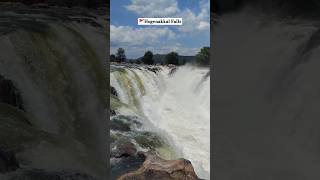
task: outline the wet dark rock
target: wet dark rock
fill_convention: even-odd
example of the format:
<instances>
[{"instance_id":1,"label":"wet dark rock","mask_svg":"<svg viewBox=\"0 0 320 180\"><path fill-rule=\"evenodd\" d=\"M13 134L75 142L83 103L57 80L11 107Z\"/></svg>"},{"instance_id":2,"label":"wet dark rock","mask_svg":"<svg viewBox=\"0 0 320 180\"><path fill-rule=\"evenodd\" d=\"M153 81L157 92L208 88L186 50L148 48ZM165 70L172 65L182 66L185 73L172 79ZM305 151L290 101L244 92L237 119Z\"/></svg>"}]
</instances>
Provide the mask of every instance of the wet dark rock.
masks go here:
<instances>
[{"instance_id":1,"label":"wet dark rock","mask_svg":"<svg viewBox=\"0 0 320 180\"><path fill-rule=\"evenodd\" d=\"M135 133L130 131L129 132L117 131L111 130L110 135L110 146L112 150L112 151L116 150L117 147L119 147L119 145L124 144L130 142L131 142L132 138L133 135L131 135Z\"/></svg>"},{"instance_id":2,"label":"wet dark rock","mask_svg":"<svg viewBox=\"0 0 320 180\"><path fill-rule=\"evenodd\" d=\"M132 120L132 122L136 127L140 128L142 125L142 123L140 121L136 120Z\"/></svg>"},{"instance_id":3,"label":"wet dark rock","mask_svg":"<svg viewBox=\"0 0 320 180\"><path fill-rule=\"evenodd\" d=\"M117 116L112 118L113 121L117 121L116 120L119 122L121 121L123 123L127 124L131 126L132 125L136 126L138 128L142 126L142 124L139 120L138 122L138 117L134 116L129 116L119 115Z\"/></svg>"},{"instance_id":4,"label":"wet dark rock","mask_svg":"<svg viewBox=\"0 0 320 180\"><path fill-rule=\"evenodd\" d=\"M119 116L112 117L112 119L110 121L111 128L112 130L125 131L129 131L131 130L131 126L134 125L137 127L140 127L142 125L141 122L138 121L137 122L136 117L132 116L133 117L128 116L118 115ZM114 112L114 113L110 115L116 115L116 112Z\"/></svg>"},{"instance_id":5,"label":"wet dark rock","mask_svg":"<svg viewBox=\"0 0 320 180\"><path fill-rule=\"evenodd\" d=\"M110 157L113 158L118 158L118 159L135 156L137 152L137 150L135 146L131 141L131 139L126 137L126 136L111 134L112 141L114 141L111 144L111 150Z\"/></svg>"},{"instance_id":6,"label":"wet dark rock","mask_svg":"<svg viewBox=\"0 0 320 180\"><path fill-rule=\"evenodd\" d=\"M157 148L162 146L166 143L156 133L145 131L139 130L139 126L142 125L135 116L129 116L117 115L119 116L112 117L110 121L112 130L110 136L111 152L110 156L111 172L111 179L117 179L123 175L138 170L146 160L146 156L137 153L137 146L142 148L147 149L152 152L155 152ZM133 139L136 144L131 143ZM167 177L166 175L163 177Z\"/></svg>"},{"instance_id":7,"label":"wet dark rock","mask_svg":"<svg viewBox=\"0 0 320 180\"><path fill-rule=\"evenodd\" d=\"M85 173L77 172L52 172L44 170L37 169L34 169L30 170L25 170L15 174L17 175L13 175L8 179L11 180L97 180L97 179Z\"/></svg>"},{"instance_id":8,"label":"wet dark rock","mask_svg":"<svg viewBox=\"0 0 320 180\"><path fill-rule=\"evenodd\" d=\"M145 160L141 167L137 170L123 175L117 180L133 180L131 179L140 180L150 180L154 179L163 180L198 180L198 178L190 161L186 160L187 159L169 160L165 160L154 154L149 152L145 153L146 152L139 152L138 155L145 158Z\"/></svg>"},{"instance_id":9,"label":"wet dark rock","mask_svg":"<svg viewBox=\"0 0 320 180\"><path fill-rule=\"evenodd\" d=\"M115 110L110 109L110 116L115 116L117 114Z\"/></svg>"},{"instance_id":10,"label":"wet dark rock","mask_svg":"<svg viewBox=\"0 0 320 180\"><path fill-rule=\"evenodd\" d=\"M134 171L140 168L144 161L145 160L144 157L136 156L132 157L128 157L119 159L120 158L112 158L110 159L111 167L111 179L116 179L123 175L132 171Z\"/></svg>"},{"instance_id":11,"label":"wet dark rock","mask_svg":"<svg viewBox=\"0 0 320 180\"><path fill-rule=\"evenodd\" d=\"M160 68L158 67L147 67L147 70L154 72L156 75L159 70L160 72Z\"/></svg>"},{"instance_id":12,"label":"wet dark rock","mask_svg":"<svg viewBox=\"0 0 320 180\"><path fill-rule=\"evenodd\" d=\"M130 142L126 142L126 143L121 144L116 147L111 153L111 157L120 158L124 157L135 156L135 155L137 152L137 151L134 144Z\"/></svg>"},{"instance_id":13,"label":"wet dark rock","mask_svg":"<svg viewBox=\"0 0 320 180\"><path fill-rule=\"evenodd\" d=\"M170 77L171 76L176 72L177 68L178 67L172 67L169 73Z\"/></svg>"},{"instance_id":14,"label":"wet dark rock","mask_svg":"<svg viewBox=\"0 0 320 180\"><path fill-rule=\"evenodd\" d=\"M111 86L110 89L110 93L113 95L118 97L118 94L115 88Z\"/></svg>"},{"instance_id":15,"label":"wet dark rock","mask_svg":"<svg viewBox=\"0 0 320 180\"><path fill-rule=\"evenodd\" d=\"M112 130L125 131L130 131L131 127L130 129L130 124L129 124L117 119L112 119L110 122L110 127Z\"/></svg>"},{"instance_id":16,"label":"wet dark rock","mask_svg":"<svg viewBox=\"0 0 320 180\"><path fill-rule=\"evenodd\" d=\"M3 103L11 105L16 107L22 110L24 109L23 106L23 104L21 96L18 90L14 85L12 81L6 79L0 75L0 103Z\"/></svg>"},{"instance_id":17,"label":"wet dark rock","mask_svg":"<svg viewBox=\"0 0 320 180\"><path fill-rule=\"evenodd\" d=\"M111 152L111 156L110 161L112 174L111 172L111 179L115 179L128 172L136 170L141 166L145 159L142 157L137 155L137 151L134 144L130 142L125 142L125 143L117 145Z\"/></svg>"},{"instance_id":18,"label":"wet dark rock","mask_svg":"<svg viewBox=\"0 0 320 180\"><path fill-rule=\"evenodd\" d=\"M5 152L1 150L0 151L0 173L6 173L8 172L17 170L19 168L19 164L16 159L14 153L10 152Z\"/></svg>"},{"instance_id":19,"label":"wet dark rock","mask_svg":"<svg viewBox=\"0 0 320 180\"><path fill-rule=\"evenodd\" d=\"M147 148L151 150L155 150L155 148L162 146L164 144L162 140L161 140L159 136L154 133L148 132L140 132L136 134L134 138L139 145L144 148Z\"/></svg>"}]
</instances>

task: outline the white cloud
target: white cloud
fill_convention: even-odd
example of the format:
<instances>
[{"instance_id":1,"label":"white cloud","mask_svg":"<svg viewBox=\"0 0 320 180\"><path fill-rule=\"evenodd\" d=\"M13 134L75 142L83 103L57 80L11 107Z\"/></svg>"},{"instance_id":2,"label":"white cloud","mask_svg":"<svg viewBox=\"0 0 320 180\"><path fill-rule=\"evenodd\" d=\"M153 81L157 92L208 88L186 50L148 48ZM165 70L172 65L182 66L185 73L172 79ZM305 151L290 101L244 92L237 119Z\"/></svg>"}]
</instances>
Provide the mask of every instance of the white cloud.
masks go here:
<instances>
[{"instance_id":1,"label":"white cloud","mask_svg":"<svg viewBox=\"0 0 320 180\"><path fill-rule=\"evenodd\" d=\"M207 31L209 32L210 28L210 1L208 0L200 0L200 6L201 12L200 10L199 14L196 14L189 9L186 9L179 14L180 15L178 16L183 18L183 26L179 27L179 30L183 32L196 33Z\"/></svg>"},{"instance_id":2,"label":"white cloud","mask_svg":"<svg viewBox=\"0 0 320 180\"><path fill-rule=\"evenodd\" d=\"M111 44L115 44L136 45L141 45L152 44L157 43L160 39L164 39L168 40L176 38L175 37L175 33L172 31L167 27L157 28L155 27L135 28L128 26L118 26L111 25L110 28L110 36Z\"/></svg>"},{"instance_id":3,"label":"white cloud","mask_svg":"<svg viewBox=\"0 0 320 180\"><path fill-rule=\"evenodd\" d=\"M198 50L198 48L190 48L184 47L179 43L177 43L175 38L177 35L167 27L153 27L135 28L128 26L117 26L111 25L110 28L111 52L112 54L116 53L117 49L120 47L124 48L129 58L134 58L141 57L147 50L151 50L155 54L165 54L169 52L173 51L177 52L182 55L194 55Z\"/></svg>"},{"instance_id":4,"label":"white cloud","mask_svg":"<svg viewBox=\"0 0 320 180\"><path fill-rule=\"evenodd\" d=\"M178 4L176 0L163 0L159 1L151 0L131 0L131 4L127 6L126 5L126 9L135 13L141 16L142 17L169 17L170 15L174 15L178 13L180 11L178 7Z\"/></svg>"},{"instance_id":5,"label":"white cloud","mask_svg":"<svg viewBox=\"0 0 320 180\"><path fill-rule=\"evenodd\" d=\"M179 9L177 0L163 0L159 1L141 0L131 0L131 5L126 6L127 10L133 12L141 17L179 17L183 18L183 26L179 26L177 29L182 32L189 33L198 33L206 31L210 32L210 0L199 0L200 12L197 14L191 10L187 8L182 10Z\"/></svg>"},{"instance_id":6,"label":"white cloud","mask_svg":"<svg viewBox=\"0 0 320 180\"><path fill-rule=\"evenodd\" d=\"M199 22L199 23L197 27L198 30L202 31L210 28L210 23L203 21Z\"/></svg>"},{"instance_id":7,"label":"white cloud","mask_svg":"<svg viewBox=\"0 0 320 180\"><path fill-rule=\"evenodd\" d=\"M136 28L129 26L119 26L111 25L110 29L111 43L111 53L115 53L118 48L121 47L125 49L128 58L137 58L142 56L146 51L150 50L155 54L166 54L172 51L174 51L182 55L194 55L199 51L200 47L195 48L190 42L190 39L198 37L198 35L204 36L209 36L210 28L210 0L198 0L200 8L198 12L192 11L190 8L180 9L179 10L177 0L163 0L159 1L153 0L131 0L131 5L126 6L127 10L133 12L141 17L179 17L183 18L183 26L143 26ZM197 40L195 38L195 44L199 44ZM188 44L183 43L187 39Z\"/></svg>"}]
</instances>

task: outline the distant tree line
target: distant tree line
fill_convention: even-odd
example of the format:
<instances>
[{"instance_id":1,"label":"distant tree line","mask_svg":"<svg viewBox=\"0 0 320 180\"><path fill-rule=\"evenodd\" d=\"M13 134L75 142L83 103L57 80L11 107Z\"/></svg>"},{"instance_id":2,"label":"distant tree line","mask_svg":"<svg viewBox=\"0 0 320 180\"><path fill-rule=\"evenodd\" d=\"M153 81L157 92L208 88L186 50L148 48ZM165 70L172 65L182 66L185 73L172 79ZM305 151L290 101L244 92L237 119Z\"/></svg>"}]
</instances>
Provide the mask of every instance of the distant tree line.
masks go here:
<instances>
[{"instance_id":1,"label":"distant tree line","mask_svg":"<svg viewBox=\"0 0 320 180\"><path fill-rule=\"evenodd\" d=\"M210 64L210 58L209 60L210 52L210 48L208 47L204 47L200 49L201 50L197 53L196 58L194 64L201 66L209 66ZM184 65L186 62L186 60L182 59L179 58L179 54L176 52L171 52L166 55L165 60L165 61L160 63L163 65L169 64L178 65ZM129 60L128 63L144 64L151 65L155 64L154 56L152 52L151 51L147 51L142 58L135 60ZM119 48L114 56L114 54L110 54L110 62L115 62L120 63L127 62L127 61L124 48Z\"/></svg>"},{"instance_id":2,"label":"distant tree line","mask_svg":"<svg viewBox=\"0 0 320 180\"><path fill-rule=\"evenodd\" d=\"M126 62L126 58L125 51L123 48L119 48L117 51L116 55L112 54L110 56L110 62L115 62L119 63Z\"/></svg>"},{"instance_id":3,"label":"distant tree line","mask_svg":"<svg viewBox=\"0 0 320 180\"><path fill-rule=\"evenodd\" d=\"M209 66L210 64L210 47L203 47L203 49L202 47L196 56L196 64L202 66Z\"/></svg>"}]
</instances>

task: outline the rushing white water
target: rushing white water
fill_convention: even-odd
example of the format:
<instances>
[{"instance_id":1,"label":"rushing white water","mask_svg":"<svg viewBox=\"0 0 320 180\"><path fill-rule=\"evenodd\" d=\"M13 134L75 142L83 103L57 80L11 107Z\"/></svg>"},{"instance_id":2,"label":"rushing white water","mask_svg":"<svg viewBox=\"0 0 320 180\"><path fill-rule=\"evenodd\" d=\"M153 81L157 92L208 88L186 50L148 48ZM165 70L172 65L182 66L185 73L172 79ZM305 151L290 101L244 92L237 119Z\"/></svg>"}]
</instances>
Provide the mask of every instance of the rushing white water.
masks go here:
<instances>
[{"instance_id":1,"label":"rushing white water","mask_svg":"<svg viewBox=\"0 0 320 180\"><path fill-rule=\"evenodd\" d=\"M30 117L29 126L19 125L19 118L15 116L17 110L1 109L0 116L0 142L2 150L12 150L18 146L17 155L19 159L19 165L24 168L49 170L54 171L67 170L86 173L102 179L106 176L106 162L104 158L106 153L106 137L105 133L107 116L106 109L106 86L105 79L107 75L104 70L105 65L104 45L106 41L103 27L96 27L89 24L76 21L63 21L56 17L70 18L61 14L63 10L56 10L54 17L50 16L51 9L36 12L29 9L24 9L22 14L17 12L0 11L0 76L11 81L20 93L26 116ZM3 120L7 112L11 112L12 117L8 123L17 123L10 126ZM80 15L80 19L85 18Z\"/></svg>"},{"instance_id":2,"label":"rushing white water","mask_svg":"<svg viewBox=\"0 0 320 180\"><path fill-rule=\"evenodd\" d=\"M209 179L210 172L210 80L208 68L202 68L190 66L183 66L176 69L174 73L169 72L173 69L166 67L160 67L160 70L156 73L145 67L136 68L130 67L123 68L122 71L113 71L111 74L111 84L117 91L120 101L131 106L136 107L134 109L148 121L153 125L153 131L163 132L161 133L173 143L176 151L183 157L191 161L199 177ZM119 113L128 113L127 110L122 109Z\"/></svg>"}]
</instances>

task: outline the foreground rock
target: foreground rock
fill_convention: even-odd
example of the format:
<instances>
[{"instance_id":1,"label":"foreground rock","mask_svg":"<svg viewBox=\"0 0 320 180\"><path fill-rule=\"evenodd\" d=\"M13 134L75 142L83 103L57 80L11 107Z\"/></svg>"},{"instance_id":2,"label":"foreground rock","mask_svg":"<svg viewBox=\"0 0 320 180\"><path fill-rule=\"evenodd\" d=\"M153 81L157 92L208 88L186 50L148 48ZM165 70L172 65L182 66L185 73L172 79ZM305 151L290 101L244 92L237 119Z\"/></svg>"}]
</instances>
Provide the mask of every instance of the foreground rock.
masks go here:
<instances>
[{"instance_id":1,"label":"foreground rock","mask_svg":"<svg viewBox=\"0 0 320 180\"><path fill-rule=\"evenodd\" d=\"M125 174L119 178L117 179L120 180L133 180L131 179L140 180L150 180L154 179L163 180L198 180L198 178L194 171L193 167L190 161L184 159L172 160L165 160L152 153L148 153L140 152L137 155L142 156L146 159L145 160L141 167L137 170L136 171Z\"/></svg>"},{"instance_id":2,"label":"foreground rock","mask_svg":"<svg viewBox=\"0 0 320 180\"><path fill-rule=\"evenodd\" d=\"M119 158L124 157L135 156L137 150L136 149L134 144L130 142L126 142L128 143L124 143L120 145L115 148L117 150L112 151L111 153L111 157Z\"/></svg>"},{"instance_id":3,"label":"foreground rock","mask_svg":"<svg viewBox=\"0 0 320 180\"><path fill-rule=\"evenodd\" d=\"M127 173L133 171L137 170L143 163L145 159L142 157L137 155L137 151L134 144L130 142L124 142L115 146L112 150L110 156L111 172L111 179L116 179L122 175Z\"/></svg>"}]
</instances>

